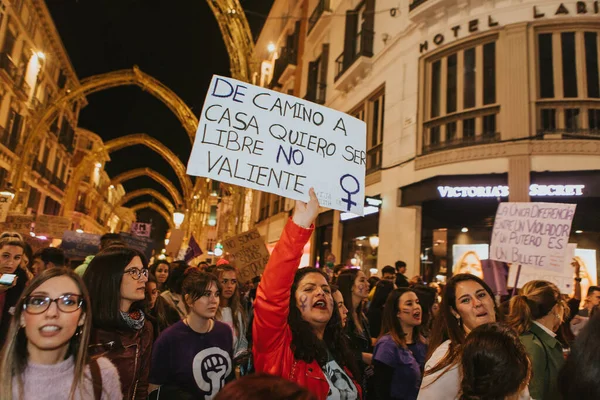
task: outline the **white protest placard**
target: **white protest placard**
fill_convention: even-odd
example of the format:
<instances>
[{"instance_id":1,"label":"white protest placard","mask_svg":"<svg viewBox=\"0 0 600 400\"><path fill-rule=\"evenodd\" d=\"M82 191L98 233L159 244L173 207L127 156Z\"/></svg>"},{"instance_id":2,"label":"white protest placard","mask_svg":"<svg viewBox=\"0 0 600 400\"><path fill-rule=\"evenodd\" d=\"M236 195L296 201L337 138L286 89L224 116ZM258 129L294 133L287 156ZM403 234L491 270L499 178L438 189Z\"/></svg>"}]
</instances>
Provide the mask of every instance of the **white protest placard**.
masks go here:
<instances>
[{"instance_id":1,"label":"white protest placard","mask_svg":"<svg viewBox=\"0 0 600 400\"><path fill-rule=\"evenodd\" d=\"M314 187L321 206L363 215L366 159L366 126L364 122L341 112L295 97L221 76L213 76L205 101L186 173L262 191L273 193L293 199L308 201L308 189Z\"/></svg>"},{"instance_id":2,"label":"white protest placard","mask_svg":"<svg viewBox=\"0 0 600 400\"><path fill-rule=\"evenodd\" d=\"M137 222L133 222L131 225L130 233L136 236L146 237L150 237L151 231L151 224L149 223Z\"/></svg>"},{"instance_id":3,"label":"white protest placard","mask_svg":"<svg viewBox=\"0 0 600 400\"><path fill-rule=\"evenodd\" d=\"M490 252L490 259L508 263L532 266L556 272L562 271L573 218L576 206L572 204L552 203L514 203L506 202L499 204L494 224Z\"/></svg>"},{"instance_id":4,"label":"white protest placard","mask_svg":"<svg viewBox=\"0 0 600 400\"><path fill-rule=\"evenodd\" d=\"M554 283L560 290L564 294L571 294L573 291L574 268L571 264L575 255L577 244L572 244L568 243L566 252L562 268L558 271L554 271L534 266L522 265L517 284L517 288L522 288L525 283L535 280L544 280ZM519 265L514 264L509 268L508 287L514 287Z\"/></svg>"}]
</instances>

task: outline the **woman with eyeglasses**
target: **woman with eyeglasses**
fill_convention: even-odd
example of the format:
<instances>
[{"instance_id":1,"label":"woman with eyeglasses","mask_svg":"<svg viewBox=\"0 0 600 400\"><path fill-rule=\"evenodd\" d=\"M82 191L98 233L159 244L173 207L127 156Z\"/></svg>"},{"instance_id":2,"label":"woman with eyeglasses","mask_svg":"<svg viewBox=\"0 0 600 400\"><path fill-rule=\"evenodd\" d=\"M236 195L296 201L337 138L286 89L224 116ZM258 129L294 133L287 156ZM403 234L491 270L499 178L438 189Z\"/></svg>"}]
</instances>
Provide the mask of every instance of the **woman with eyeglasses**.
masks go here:
<instances>
[{"instance_id":1,"label":"woman with eyeglasses","mask_svg":"<svg viewBox=\"0 0 600 400\"><path fill-rule=\"evenodd\" d=\"M148 394L148 378L153 337L153 328L151 323L147 321L143 312L148 271L145 257L136 250L122 246L117 247L109 247L99 252L90 263L83 277L90 294L93 325L90 343L90 351L96 355L104 355L115 364L121 379L123 398L127 400L146 399Z\"/></svg>"},{"instance_id":2,"label":"woman with eyeglasses","mask_svg":"<svg viewBox=\"0 0 600 400\"><path fill-rule=\"evenodd\" d=\"M89 311L89 296L81 278L72 271L65 268L52 268L43 272L32 281L25 290L17 305L10 329L8 339L0 360L0 399L78 399L121 399L122 395L118 372L115 367L107 358L101 357L94 360L90 359L88 352L88 344L91 327L91 315Z\"/></svg>"},{"instance_id":3,"label":"woman with eyeglasses","mask_svg":"<svg viewBox=\"0 0 600 400\"><path fill-rule=\"evenodd\" d=\"M233 379L233 338L231 328L226 324L215 319L218 308L221 291L221 284L216 276L195 269L187 273L182 285L182 293L187 311L186 317L165 330L157 340L153 348L150 382L151 399L213 399L225 384Z\"/></svg>"}]
</instances>

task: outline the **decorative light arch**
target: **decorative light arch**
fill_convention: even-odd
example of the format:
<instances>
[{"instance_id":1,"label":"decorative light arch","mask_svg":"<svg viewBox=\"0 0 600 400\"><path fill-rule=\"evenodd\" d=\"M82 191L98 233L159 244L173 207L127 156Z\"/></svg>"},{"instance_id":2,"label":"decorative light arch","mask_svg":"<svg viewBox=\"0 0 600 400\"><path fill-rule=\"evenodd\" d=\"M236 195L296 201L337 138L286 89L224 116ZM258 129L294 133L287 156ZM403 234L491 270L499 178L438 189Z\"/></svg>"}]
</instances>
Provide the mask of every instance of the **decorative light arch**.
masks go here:
<instances>
[{"instance_id":1,"label":"decorative light arch","mask_svg":"<svg viewBox=\"0 0 600 400\"><path fill-rule=\"evenodd\" d=\"M165 210L161 207L154 203L150 202L144 202L131 207L131 210L136 213L142 209L149 208L159 213L165 220L168 224L170 229L174 229L174 224L171 215Z\"/></svg>"},{"instance_id":2,"label":"decorative light arch","mask_svg":"<svg viewBox=\"0 0 600 400\"><path fill-rule=\"evenodd\" d=\"M144 189L139 189L128 193L120 199L120 201L116 204L115 208L122 206L124 206L129 202L136 198L147 195L152 196L165 206L166 210L171 214L175 211L175 207L170 200L159 192L153 189L146 188Z\"/></svg>"},{"instance_id":3,"label":"decorative light arch","mask_svg":"<svg viewBox=\"0 0 600 400\"><path fill-rule=\"evenodd\" d=\"M165 177L156 171L149 168L138 168L136 169L130 170L118 175L112 179L110 184L115 186L129 180L142 176L148 176L163 186L169 192L174 202L178 205L184 204L181 195L173 184ZM108 189L109 185L101 191L102 195Z\"/></svg>"},{"instance_id":4,"label":"decorative light arch","mask_svg":"<svg viewBox=\"0 0 600 400\"><path fill-rule=\"evenodd\" d=\"M63 215L69 215L68 213L74 209L76 202L80 183L93 166L95 162L102 158L105 153L110 153L130 146L139 145L144 145L157 153L167 161L171 165L179 179L183 192L183 199L189 199L193 190L193 185L191 180L186 173L186 168L179 158L169 149L156 139L146 134L131 134L108 141L100 148L93 152L88 153L75 169L65 196L63 211ZM183 202L179 204L185 205Z\"/></svg>"}]
</instances>

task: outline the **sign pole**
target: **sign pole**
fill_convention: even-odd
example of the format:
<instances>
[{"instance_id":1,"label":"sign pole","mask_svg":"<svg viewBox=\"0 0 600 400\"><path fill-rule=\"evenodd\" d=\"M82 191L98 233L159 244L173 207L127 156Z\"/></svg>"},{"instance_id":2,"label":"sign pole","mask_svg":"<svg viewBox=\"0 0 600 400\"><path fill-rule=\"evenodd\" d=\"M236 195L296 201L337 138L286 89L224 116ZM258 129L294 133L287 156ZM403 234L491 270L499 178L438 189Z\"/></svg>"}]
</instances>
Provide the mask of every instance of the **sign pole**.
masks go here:
<instances>
[{"instance_id":1,"label":"sign pole","mask_svg":"<svg viewBox=\"0 0 600 400\"><path fill-rule=\"evenodd\" d=\"M514 297L516 294L517 288L522 266L520 263L518 266L517 273L514 285L512 292L511 297Z\"/></svg>"}]
</instances>

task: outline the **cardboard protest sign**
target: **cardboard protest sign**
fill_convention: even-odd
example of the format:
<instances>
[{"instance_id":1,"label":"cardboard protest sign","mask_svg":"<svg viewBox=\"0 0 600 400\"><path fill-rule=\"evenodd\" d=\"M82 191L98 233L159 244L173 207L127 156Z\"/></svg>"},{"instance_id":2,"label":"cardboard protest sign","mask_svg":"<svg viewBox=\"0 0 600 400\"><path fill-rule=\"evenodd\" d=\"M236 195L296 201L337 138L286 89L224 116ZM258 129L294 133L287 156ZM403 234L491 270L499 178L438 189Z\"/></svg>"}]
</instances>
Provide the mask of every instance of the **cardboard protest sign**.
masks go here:
<instances>
[{"instance_id":1,"label":"cardboard protest sign","mask_svg":"<svg viewBox=\"0 0 600 400\"><path fill-rule=\"evenodd\" d=\"M23 215L9 215L4 223L0 224L2 228L2 231L11 231L20 233L25 235L29 234L31 230L31 226L34 220L33 216Z\"/></svg>"},{"instance_id":2,"label":"cardboard protest sign","mask_svg":"<svg viewBox=\"0 0 600 400\"><path fill-rule=\"evenodd\" d=\"M64 251L67 257L73 259L82 259L90 255L95 255L99 250L101 236L96 234L82 233L78 233L74 231L64 231L62 238L62 242L60 246Z\"/></svg>"},{"instance_id":3,"label":"cardboard protest sign","mask_svg":"<svg viewBox=\"0 0 600 400\"><path fill-rule=\"evenodd\" d=\"M555 272L559 272L563 270L571 226L576 206L571 204L553 203L499 203L493 230L490 252L490 259L515 264L531 266Z\"/></svg>"},{"instance_id":4,"label":"cardboard protest sign","mask_svg":"<svg viewBox=\"0 0 600 400\"><path fill-rule=\"evenodd\" d=\"M151 226L153 226L149 223L138 222L134 222L131 224L131 228L130 230L131 234L136 235L134 236L150 237L151 231Z\"/></svg>"},{"instance_id":5,"label":"cardboard protest sign","mask_svg":"<svg viewBox=\"0 0 600 400\"><path fill-rule=\"evenodd\" d=\"M0 223L4 223L6 220L13 198L13 196L7 195L2 194L1 196L0 194Z\"/></svg>"},{"instance_id":6,"label":"cardboard protest sign","mask_svg":"<svg viewBox=\"0 0 600 400\"><path fill-rule=\"evenodd\" d=\"M121 232L120 235L124 243L129 247L137 250L144 254L144 255L148 261L151 258L154 245L154 241L152 239L141 236L137 236L123 232Z\"/></svg>"},{"instance_id":7,"label":"cardboard protest sign","mask_svg":"<svg viewBox=\"0 0 600 400\"><path fill-rule=\"evenodd\" d=\"M35 222L35 231L36 235L41 235L58 238L62 237L64 232L70 229L71 225L70 219L65 217L45 215L37 215Z\"/></svg>"},{"instance_id":8,"label":"cardboard protest sign","mask_svg":"<svg viewBox=\"0 0 600 400\"><path fill-rule=\"evenodd\" d=\"M262 238L258 230L254 229L228 239L223 242L224 250L230 254L230 260L239 270L238 282L245 282L259 275L263 272L269 257L269 253Z\"/></svg>"},{"instance_id":9,"label":"cardboard protest sign","mask_svg":"<svg viewBox=\"0 0 600 400\"><path fill-rule=\"evenodd\" d=\"M571 294L573 290L574 269L571 263L575 255L576 245L568 243L566 247L566 251L562 268L558 271L551 270L534 266L522 265L517 284L517 288L522 288L525 283L534 280L544 280L554 283L560 290L564 294ZM518 265L514 264L509 268L508 287L514 287L518 271Z\"/></svg>"},{"instance_id":10,"label":"cardboard protest sign","mask_svg":"<svg viewBox=\"0 0 600 400\"><path fill-rule=\"evenodd\" d=\"M225 77L213 76L204 104L196 137L188 164L187 173L258 190L273 193L293 199L308 201L308 189L314 187L321 206L363 215L366 159L366 126L364 122L348 115L305 100Z\"/></svg>"}]
</instances>

